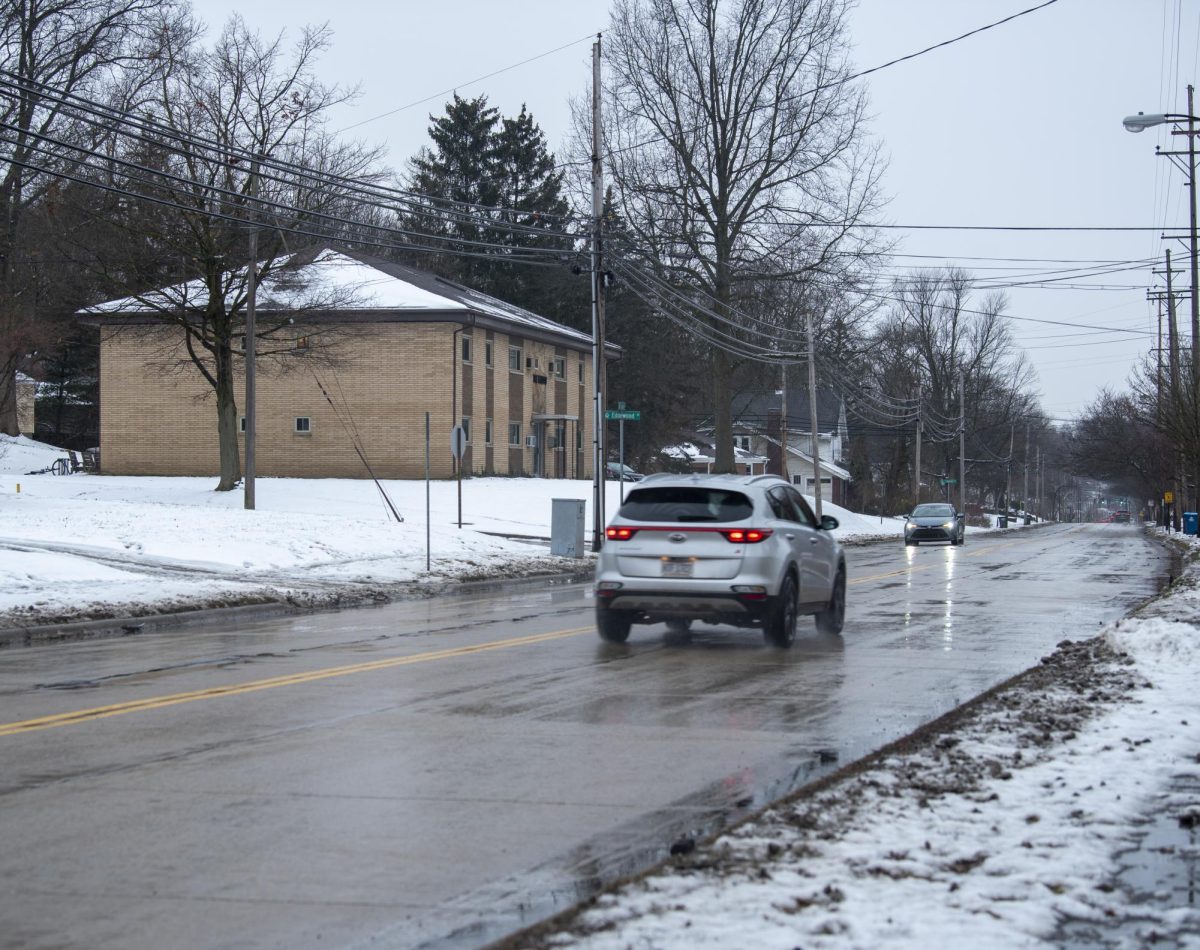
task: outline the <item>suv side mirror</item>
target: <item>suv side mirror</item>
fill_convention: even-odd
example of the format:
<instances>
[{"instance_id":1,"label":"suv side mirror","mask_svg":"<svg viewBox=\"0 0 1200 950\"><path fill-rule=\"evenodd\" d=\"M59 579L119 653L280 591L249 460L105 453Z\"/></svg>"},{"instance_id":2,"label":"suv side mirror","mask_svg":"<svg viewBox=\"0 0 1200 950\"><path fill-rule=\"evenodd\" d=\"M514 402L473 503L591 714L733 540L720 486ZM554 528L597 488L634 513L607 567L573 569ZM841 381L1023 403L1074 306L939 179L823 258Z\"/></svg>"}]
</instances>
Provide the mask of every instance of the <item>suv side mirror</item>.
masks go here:
<instances>
[{"instance_id":1,"label":"suv side mirror","mask_svg":"<svg viewBox=\"0 0 1200 950\"><path fill-rule=\"evenodd\" d=\"M823 530L831 531L836 529L839 525L838 519L830 515L823 515L820 524L820 528Z\"/></svg>"}]
</instances>

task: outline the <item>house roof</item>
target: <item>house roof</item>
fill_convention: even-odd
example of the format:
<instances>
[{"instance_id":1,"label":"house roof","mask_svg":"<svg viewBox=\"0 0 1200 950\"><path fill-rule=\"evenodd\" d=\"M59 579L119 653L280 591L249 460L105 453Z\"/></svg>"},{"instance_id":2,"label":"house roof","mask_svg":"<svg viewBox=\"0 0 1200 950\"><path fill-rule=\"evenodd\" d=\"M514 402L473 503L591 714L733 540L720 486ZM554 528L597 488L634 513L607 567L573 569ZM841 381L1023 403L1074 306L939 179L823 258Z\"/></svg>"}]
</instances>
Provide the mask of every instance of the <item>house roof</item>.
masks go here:
<instances>
[{"instance_id":1,"label":"house roof","mask_svg":"<svg viewBox=\"0 0 1200 950\"><path fill-rule=\"evenodd\" d=\"M731 416L733 424L758 429L765 428L769 411L780 411L784 402L780 390L771 389L740 393L731 400ZM787 399L787 414L790 428L794 430L810 426L810 405L808 389L799 387L789 387ZM841 410L841 398L830 389L818 388L817 393L818 427L819 431L830 431L837 428Z\"/></svg>"},{"instance_id":2,"label":"house roof","mask_svg":"<svg viewBox=\"0 0 1200 950\"><path fill-rule=\"evenodd\" d=\"M256 290L256 311L262 314L304 311L305 322L448 322L477 326L582 350L592 346L592 336L506 302L425 271L347 250L326 248L313 252L294 254L282 260ZM78 312L89 323L149 323L160 313L202 309L208 302L208 289L201 278L90 306ZM619 347L608 342L605 350L613 354L621 352ZM235 275L245 281L245 267Z\"/></svg>"},{"instance_id":3,"label":"house roof","mask_svg":"<svg viewBox=\"0 0 1200 950\"><path fill-rule=\"evenodd\" d=\"M823 471L845 481L851 481L852 477L848 470L822 457L820 461L820 466ZM805 452L789 441L787 452L790 460L795 459L806 464L811 467L813 463L811 452ZM776 446L780 446L780 440L769 437L764 437L766 441Z\"/></svg>"}]
</instances>

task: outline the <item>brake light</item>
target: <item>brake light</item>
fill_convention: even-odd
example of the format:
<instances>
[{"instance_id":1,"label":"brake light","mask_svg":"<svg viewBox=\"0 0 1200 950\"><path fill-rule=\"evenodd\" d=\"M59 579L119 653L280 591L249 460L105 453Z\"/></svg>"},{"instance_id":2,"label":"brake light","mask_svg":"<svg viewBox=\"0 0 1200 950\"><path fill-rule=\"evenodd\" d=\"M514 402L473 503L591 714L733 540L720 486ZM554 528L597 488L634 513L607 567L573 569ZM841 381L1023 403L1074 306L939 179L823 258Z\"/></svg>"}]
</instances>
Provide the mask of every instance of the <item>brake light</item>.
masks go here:
<instances>
[{"instance_id":1,"label":"brake light","mask_svg":"<svg viewBox=\"0 0 1200 950\"><path fill-rule=\"evenodd\" d=\"M721 532L730 543L740 543L752 544L761 542L772 534L772 529L721 529Z\"/></svg>"},{"instance_id":2,"label":"brake light","mask_svg":"<svg viewBox=\"0 0 1200 950\"><path fill-rule=\"evenodd\" d=\"M606 529L606 538L609 540L629 540L637 533L637 529L624 526L611 526Z\"/></svg>"}]
</instances>

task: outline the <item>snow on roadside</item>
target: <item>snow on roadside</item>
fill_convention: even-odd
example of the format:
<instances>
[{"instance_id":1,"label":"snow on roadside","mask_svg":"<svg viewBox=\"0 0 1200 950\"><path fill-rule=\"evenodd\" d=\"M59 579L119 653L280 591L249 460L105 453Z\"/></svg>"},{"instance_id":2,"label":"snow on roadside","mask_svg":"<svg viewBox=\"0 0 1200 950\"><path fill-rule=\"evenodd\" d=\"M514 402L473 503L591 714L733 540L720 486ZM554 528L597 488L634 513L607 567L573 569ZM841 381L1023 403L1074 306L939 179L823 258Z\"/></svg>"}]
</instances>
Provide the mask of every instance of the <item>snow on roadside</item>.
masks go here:
<instances>
[{"instance_id":1,"label":"snow on roadside","mask_svg":"<svg viewBox=\"0 0 1200 950\"><path fill-rule=\"evenodd\" d=\"M1200 947L1200 910L1179 900L1145 901L1119 885L1120 855L1136 845L1148 816L1164 813L1182 823L1200 821L1200 801L1172 789L1197 787L1200 780L1200 695L1194 684L1200 661L1200 571L1194 566L1169 595L1083 644L1066 643L1009 689L990 695L943 723L813 791L776 805L709 844L596 901L593 907L519 942L522 947L661 948L740 946L775 948L1062 946L1066 926L1090 928L1082 945Z\"/></svg>"}]
</instances>

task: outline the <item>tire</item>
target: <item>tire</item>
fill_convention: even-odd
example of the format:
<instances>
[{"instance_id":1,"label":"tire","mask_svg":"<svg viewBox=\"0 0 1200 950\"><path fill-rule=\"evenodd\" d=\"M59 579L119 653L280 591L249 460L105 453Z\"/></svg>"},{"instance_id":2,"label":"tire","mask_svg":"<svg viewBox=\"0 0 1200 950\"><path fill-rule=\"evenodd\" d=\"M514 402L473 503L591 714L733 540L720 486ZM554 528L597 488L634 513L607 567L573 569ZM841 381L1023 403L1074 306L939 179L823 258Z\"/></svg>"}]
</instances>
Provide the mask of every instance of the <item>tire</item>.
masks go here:
<instances>
[{"instance_id":1,"label":"tire","mask_svg":"<svg viewBox=\"0 0 1200 950\"><path fill-rule=\"evenodd\" d=\"M905 546L918 546L918 542L909 540L905 540Z\"/></svg>"},{"instance_id":2,"label":"tire","mask_svg":"<svg viewBox=\"0 0 1200 950\"><path fill-rule=\"evenodd\" d=\"M56 476L68 474L68 461L65 459L56 459L52 464L51 469L51 473Z\"/></svg>"},{"instance_id":3,"label":"tire","mask_svg":"<svg viewBox=\"0 0 1200 950\"><path fill-rule=\"evenodd\" d=\"M785 648L790 646L794 640L798 609L798 593L794 576L789 570L784 580L774 608L764 624L763 630L765 639L774 646Z\"/></svg>"},{"instance_id":4,"label":"tire","mask_svg":"<svg viewBox=\"0 0 1200 950\"><path fill-rule=\"evenodd\" d=\"M600 607L596 611L596 621L598 633L604 641L614 643L623 643L628 639L632 623L632 619L629 612Z\"/></svg>"},{"instance_id":5,"label":"tire","mask_svg":"<svg viewBox=\"0 0 1200 950\"><path fill-rule=\"evenodd\" d=\"M816 626L819 632L826 635L840 635L844 626L845 608L846 576L844 569L839 568L827 607L816 614L815 619Z\"/></svg>"}]
</instances>

